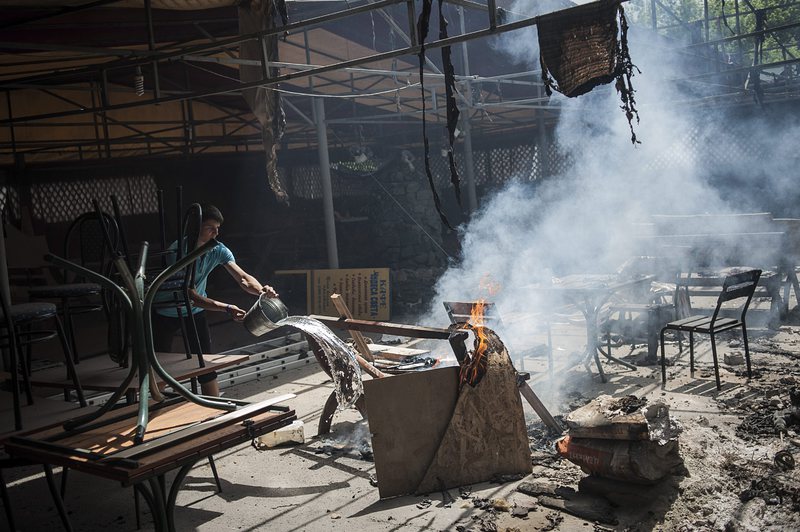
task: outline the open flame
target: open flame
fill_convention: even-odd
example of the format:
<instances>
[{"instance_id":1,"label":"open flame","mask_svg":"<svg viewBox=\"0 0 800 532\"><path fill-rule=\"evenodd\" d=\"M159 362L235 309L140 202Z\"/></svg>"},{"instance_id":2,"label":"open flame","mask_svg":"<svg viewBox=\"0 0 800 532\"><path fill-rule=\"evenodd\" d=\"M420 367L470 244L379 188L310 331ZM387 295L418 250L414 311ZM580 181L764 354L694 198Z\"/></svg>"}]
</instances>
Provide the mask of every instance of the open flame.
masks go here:
<instances>
[{"instance_id":1,"label":"open flame","mask_svg":"<svg viewBox=\"0 0 800 532\"><path fill-rule=\"evenodd\" d=\"M461 368L460 375L460 380L461 386L466 383L475 386L482 378L486 370L487 364L486 353L489 346L488 337L485 332L484 326L486 306L486 301L482 299L474 303L470 312L470 320L468 326L473 332L475 336L474 349Z\"/></svg>"}]
</instances>

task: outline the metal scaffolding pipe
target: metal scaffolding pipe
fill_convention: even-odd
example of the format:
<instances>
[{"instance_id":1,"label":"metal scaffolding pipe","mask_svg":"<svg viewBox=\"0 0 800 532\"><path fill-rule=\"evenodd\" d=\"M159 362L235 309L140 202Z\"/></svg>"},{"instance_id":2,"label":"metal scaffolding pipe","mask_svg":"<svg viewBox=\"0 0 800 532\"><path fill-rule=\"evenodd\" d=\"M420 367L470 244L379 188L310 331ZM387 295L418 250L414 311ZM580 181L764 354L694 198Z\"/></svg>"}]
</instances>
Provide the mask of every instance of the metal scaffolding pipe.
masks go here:
<instances>
[{"instance_id":1,"label":"metal scaffolding pipe","mask_svg":"<svg viewBox=\"0 0 800 532\"><path fill-rule=\"evenodd\" d=\"M339 268L338 252L336 234L330 166L324 106L324 100L320 98L313 98L313 104L317 135L317 144L323 195L323 205L328 263L329 268L334 269Z\"/></svg>"},{"instance_id":2,"label":"metal scaffolding pipe","mask_svg":"<svg viewBox=\"0 0 800 532\"><path fill-rule=\"evenodd\" d=\"M468 202L468 208L470 213L474 213L478 208L475 178L472 139L471 136L471 130L470 115L472 107L472 90L470 81L465 81L466 96L465 97L466 107L463 114L462 124L464 137L464 153L466 185ZM466 42L462 42L462 53L463 67L465 76L470 76L469 56ZM466 33L464 11L464 7L459 7L460 25L460 29L462 34Z\"/></svg>"}]
</instances>

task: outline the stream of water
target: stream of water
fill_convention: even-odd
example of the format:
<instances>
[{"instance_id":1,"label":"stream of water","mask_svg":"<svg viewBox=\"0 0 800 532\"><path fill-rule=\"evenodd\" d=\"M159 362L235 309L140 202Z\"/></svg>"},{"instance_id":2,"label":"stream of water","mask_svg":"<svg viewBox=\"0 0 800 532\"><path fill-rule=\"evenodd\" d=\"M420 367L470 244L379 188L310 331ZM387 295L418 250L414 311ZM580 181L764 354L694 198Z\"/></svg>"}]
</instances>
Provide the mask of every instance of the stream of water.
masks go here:
<instances>
[{"instance_id":1,"label":"stream of water","mask_svg":"<svg viewBox=\"0 0 800 532\"><path fill-rule=\"evenodd\" d=\"M277 322L276 326L286 325L300 330L308 335L317 342L327 358L334 384L339 411L353 406L363 392L363 386L360 367L356 358L355 351L335 334L332 330L319 321L305 316L290 316Z\"/></svg>"}]
</instances>

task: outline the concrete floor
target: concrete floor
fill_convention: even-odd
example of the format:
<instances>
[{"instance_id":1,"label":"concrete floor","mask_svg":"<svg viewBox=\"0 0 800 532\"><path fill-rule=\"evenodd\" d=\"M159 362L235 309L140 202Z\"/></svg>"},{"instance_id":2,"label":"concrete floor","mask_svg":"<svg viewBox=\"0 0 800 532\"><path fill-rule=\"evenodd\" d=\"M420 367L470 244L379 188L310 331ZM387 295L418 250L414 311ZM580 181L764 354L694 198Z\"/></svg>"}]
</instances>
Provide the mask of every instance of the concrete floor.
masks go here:
<instances>
[{"instance_id":1,"label":"concrete floor","mask_svg":"<svg viewBox=\"0 0 800 532\"><path fill-rule=\"evenodd\" d=\"M314 364L261 381L250 382L226 390L227 396L257 401L288 392L298 396L288 403L305 423L306 444L259 451L245 443L215 457L224 490L217 494L208 463L202 463L190 472L178 497L175 518L178 530L274 530L279 531L312 530L457 530L482 530L486 511L474 507L470 501L459 497L459 489L448 490L455 502L445 506L442 493L429 494L429 506L423 497L406 496L382 501L374 484L375 466L354 450L347 451L347 442L365 432L358 413L353 410L336 414L332 434L324 439L316 435L321 408L332 389L332 381ZM711 378L690 379L685 363L670 368L670 391L661 390L658 366L646 366L632 372L612 364L605 364L610 382L601 384L596 374L589 376L583 366L570 364L568 354L585 342L585 329L578 325L557 332L557 385L548 379L542 359L526 359L526 369L536 370L533 387L554 414L567 413L569 396L593 397L603 392L618 395L631 394L669 400L676 417L690 419L701 413L714 414L713 398L718 399ZM136 526L132 489L77 473L70 474L66 503L74 530L135 530ZM19 530L57 530L61 528L40 468L28 467L4 471ZM492 520L498 529L541 530L591 530L594 524L540 507L523 520L505 513ZM487 483L471 487L471 496L506 499L517 504L528 504L526 496L515 492L518 481L499 485ZM743 386L744 379L725 371L723 393L732 393ZM711 363L707 342L699 349L698 364L706 369ZM142 530L153 529L149 512L142 510ZM319 451L328 444L346 451L330 454ZM537 418L526 404L526 415L531 422ZM649 518L663 521L664 513Z\"/></svg>"}]
</instances>

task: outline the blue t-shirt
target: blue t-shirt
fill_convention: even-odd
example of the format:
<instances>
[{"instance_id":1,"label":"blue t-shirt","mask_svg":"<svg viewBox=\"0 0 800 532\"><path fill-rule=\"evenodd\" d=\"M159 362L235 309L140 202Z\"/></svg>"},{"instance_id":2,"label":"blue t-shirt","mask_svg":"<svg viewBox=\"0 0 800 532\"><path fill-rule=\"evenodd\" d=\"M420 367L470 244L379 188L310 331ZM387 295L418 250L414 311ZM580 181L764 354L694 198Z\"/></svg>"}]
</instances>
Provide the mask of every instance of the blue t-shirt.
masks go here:
<instances>
[{"instance_id":1,"label":"blue t-shirt","mask_svg":"<svg viewBox=\"0 0 800 532\"><path fill-rule=\"evenodd\" d=\"M209 274L219 265L224 265L235 261L233 254L223 243L219 242L216 246L209 251L196 262L195 289L199 295L207 297L206 288ZM171 317L179 317L178 308L174 307L158 308L156 312L161 315ZM156 297L155 302L173 301L171 292L164 292ZM201 307L193 306L191 311L195 314L204 311ZM173 242L169 250L177 250L177 242ZM175 254L173 253L170 259L171 264L175 262ZM181 315L185 314L184 307L180 306Z\"/></svg>"}]
</instances>

